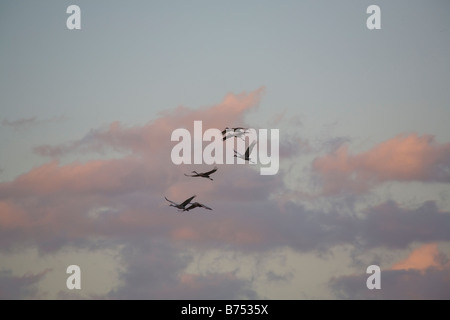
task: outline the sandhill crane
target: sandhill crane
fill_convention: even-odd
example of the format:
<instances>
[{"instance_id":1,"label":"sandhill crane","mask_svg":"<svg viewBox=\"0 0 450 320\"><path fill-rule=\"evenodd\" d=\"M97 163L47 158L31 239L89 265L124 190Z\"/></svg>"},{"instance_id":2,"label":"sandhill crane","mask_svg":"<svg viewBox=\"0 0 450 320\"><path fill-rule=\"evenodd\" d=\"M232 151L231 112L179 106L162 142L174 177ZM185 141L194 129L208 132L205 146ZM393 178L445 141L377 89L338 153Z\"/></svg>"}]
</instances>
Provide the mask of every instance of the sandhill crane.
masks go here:
<instances>
[{"instance_id":1,"label":"sandhill crane","mask_svg":"<svg viewBox=\"0 0 450 320\"><path fill-rule=\"evenodd\" d=\"M215 166L214 169L211 170L207 172L199 173L195 171L192 171L193 175L189 175L185 174L185 176L192 177L200 177L207 178L211 180L213 180L210 176L210 175L218 170L217 166Z\"/></svg>"},{"instance_id":2,"label":"sandhill crane","mask_svg":"<svg viewBox=\"0 0 450 320\"><path fill-rule=\"evenodd\" d=\"M249 158L251 151L255 145L256 144L256 140L252 142L246 150L245 155L240 154L240 153L235 150L234 149L235 154L234 157L238 157L250 162L255 163Z\"/></svg>"},{"instance_id":3,"label":"sandhill crane","mask_svg":"<svg viewBox=\"0 0 450 320\"><path fill-rule=\"evenodd\" d=\"M186 206L192 201L192 199L196 197L196 195L193 196L187 199L183 202L179 204L176 203L170 200L165 197L166 200L171 203L169 206L172 206L184 211Z\"/></svg>"},{"instance_id":4,"label":"sandhill crane","mask_svg":"<svg viewBox=\"0 0 450 320\"><path fill-rule=\"evenodd\" d=\"M193 203L188 207L182 210L184 211L188 211L193 209L197 207L201 207L208 210L212 210L213 209L205 205L198 202L195 202Z\"/></svg>"}]
</instances>

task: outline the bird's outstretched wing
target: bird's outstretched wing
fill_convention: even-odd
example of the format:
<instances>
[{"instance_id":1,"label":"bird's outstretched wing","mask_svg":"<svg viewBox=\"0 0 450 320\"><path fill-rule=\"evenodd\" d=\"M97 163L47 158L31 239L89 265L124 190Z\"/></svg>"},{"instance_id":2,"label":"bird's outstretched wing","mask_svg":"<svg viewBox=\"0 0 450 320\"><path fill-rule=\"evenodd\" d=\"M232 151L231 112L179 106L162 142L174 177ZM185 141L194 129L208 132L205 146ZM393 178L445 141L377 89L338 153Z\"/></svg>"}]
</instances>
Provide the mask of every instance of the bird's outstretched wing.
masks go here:
<instances>
[{"instance_id":1,"label":"bird's outstretched wing","mask_svg":"<svg viewBox=\"0 0 450 320\"><path fill-rule=\"evenodd\" d=\"M207 210L211 210L213 209L203 204L196 202L195 202L193 203L188 207L183 210L185 211L189 211L197 207L201 207L207 209Z\"/></svg>"},{"instance_id":2,"label":"bird's outstretched wing","mask_svg":"<svg viewBox=\"0 0 450 320\"><path fill-rule=\"evenodd\" d=\"M236 157L244 158L244 156L240 153L235 150L234 151Z\"/></svg>"},{"instance_id":3,"label":"bird's outstretched wing","mask_svg":"<svg viewBox=\"0 0 450 320\"><path fill-rule=\"evenodd\" d=\"M216 167L215 165L214 169L213 169L209 171L204 173L205 175L209 175L217 171L218 169L217 165Z\"/></svg>"},{"instance_id":4,"label":"bird's outstretched wing","mask_svg":"<svg viewBox=\"0 0 450 320\"><path fill-rule=\"evenodd\" d=\"M192 199L196 197L196 195L193 196L187 199L182 203L181 202L181 206L183 206L183 207L190 203Z\"/></svg>"},{"instance_id":5,"label":"bird's outstretched wing","mask_svg":"<svg viewBox=\"0 0 450 320\"><path fill-rule=\"evenodd\" d=\"M199 203L197 203L199 207L200 207L204 208L208 210L212 210L213 209L203 204Z\"/></svg>"},{"instance_id":6,"label":"bird's outstretched wing","mask_svg":"<svg viewBox=\"0 0 450 320\"><path fill-rule=\"evenodd\" d=\"M178 205L176 203L170 200L165 197L166 200L171 203L175 205Z\"/></svg>"},{"instance_id":7,"label":"bird's outstretched wing","mask_svg":"<svg viewBox=\"0 0 450 320\"><path fill-rule=\"evenodd\" d=\"M245 158L248 159L249 159L249 158L251 151L255 145L256 144L256 140L254 141L253 141L247 149L245 153Z\"/></svg>"}]
</instances>

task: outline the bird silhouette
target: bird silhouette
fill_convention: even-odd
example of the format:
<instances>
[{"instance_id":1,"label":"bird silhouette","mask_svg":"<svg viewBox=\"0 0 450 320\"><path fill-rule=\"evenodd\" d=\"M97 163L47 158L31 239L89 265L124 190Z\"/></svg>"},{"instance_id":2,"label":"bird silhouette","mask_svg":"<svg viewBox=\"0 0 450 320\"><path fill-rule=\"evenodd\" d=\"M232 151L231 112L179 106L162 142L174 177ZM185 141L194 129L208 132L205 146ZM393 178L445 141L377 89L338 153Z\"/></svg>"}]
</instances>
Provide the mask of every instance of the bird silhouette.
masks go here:
<instances>
[{"instance_id":1,"label":"bird silhouette","mask_svg":"<svg viewBox=\"0 0 450 320\"><path fill-rule=\"evenodd\" d=\"M193 174L191 175L185 174L185 176L192 177L200 177L207 178L211 180L214 180L209 176L218 170L217 166L215 166L212 170L205 172L202 173L202 172L199 173L195 171L192 171Z\"/></svg>"},{"instance_id":2,"label":"bird silhouette","mask_svg":"<svg viewBox=\"0 0 450 320\"><path fill-rule=\"evenodd\" d=\"M182 202L183 203L178 204L173 201L170 200L165 197L166 200L171 203L169 206L172 206L184 211L186 206L192 201L192 199L196 197L196 195L195 195L191 197Z\"/></svg>"}]
</instances>

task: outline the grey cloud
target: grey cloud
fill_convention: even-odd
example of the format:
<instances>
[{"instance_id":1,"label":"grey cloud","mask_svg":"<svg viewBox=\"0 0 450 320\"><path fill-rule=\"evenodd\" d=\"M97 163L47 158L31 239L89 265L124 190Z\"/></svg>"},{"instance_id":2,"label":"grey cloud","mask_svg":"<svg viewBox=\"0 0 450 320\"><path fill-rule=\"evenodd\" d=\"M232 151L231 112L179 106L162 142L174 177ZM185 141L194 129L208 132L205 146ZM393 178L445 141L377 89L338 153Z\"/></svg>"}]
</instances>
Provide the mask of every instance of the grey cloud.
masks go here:
<instances>
[{"instance_id":1,"label":"grey cloud","mask_svg":"<svg viewBox=\"0 0 450 320\"><path fill-rule=\"evenodd\" d=\"M213 273L205 275L198 275L184 274L183 271L193 259L181 250L166 243L150 240L139 241L139 246L130 245L123 248L122 257L124 263L123 270L120 275L121 284L106 295L107 299L187 299L191 300L200 299L238 299L242 298L253 299L257 298L256 294L250 287L250 282L236 277L233 273Z\"/></svg>"},{"instance_id":2,"label":"grey cloud","mask_svg":"<svg viewBox=\"0 0 450 320\"><path fill-rule=\"evenodd\" d=\"M339 299L373 299L394 300L415 299L426 300L430 299L435 300L446 300L450 299L450 268L440 269L430 268L422 272L415 270L381 270L381 289L368 289L366 285L366 281L370 274L365 274L346 276L332 279L329 283L330 287Z\"/></svg>"},{"instance_id":3,"label":"grey cloud","mask_svg":"<svg viewBox=\"0 0 450 320\"><path fill-rule=\"evenodd\" d=\"M38 121L35 115L34 117L22 118L15 120L13 120L3 119L1 123L4 126L12 127L12 128L16 129L25 127L31 125L36 124Z\"/></svg>"},{"instance_id":4,"label":"grey cloud","mask_svg":"<svg viewBox=\"0 0 450 320\"><path fill-rule=\"evenodd\" d=\"M439 212L434 202L427 202L417 209L405 209L391 201L358 213L352 208L345 210L334 204L328 211L307 209L304 205L292 202L280 204L270 196L286 192L283 178L289 173L281 169L277 176L262 176L247 165L232 166L220 165L213 182L186 177L182 174L191 170L193 166L176 166L170 163L170 132L173 126L160 119L159 127L149 123L141 127L123 127L117 122L104 129L92 130L81 139L54 147L39 146L35 151L44 155L58 157L71 152L85 152L107 150L128 151L128 155L118 159L98 160L82 164L62 165L53 162L33 169L13 181L0 183L0 204L3 210L0 228L0 251L10 251L27 246L35 246L43 253L55 252L66 246L97 248L123 245L124 270L121 274L122 284L107 296L111 298L170 298L215 297L219 298L256 297L251 288L251 282L238 279L235 274L185 275L184 279L177 278L192 258L184 255L178 244L197 248L234 250L244 252L261 252L283 247L305 252L324 252L335 246L348 244L362 249L375 247L404 248L413 242L450 241L450 212ZM181 198L197 194L198 200L214 208L211 212L200 209L187 213L179 213L168 205L163 197L172 195ZM287 137L281 146L286 156L295 156L301 151L294 137ZM327 150L332 150L346 141L346 138L337 138L321 145ZM267 279L275 281L285 276L268 273ZM193 286L199 291L191 292Z\"/></svg>"},{"instance_id":5,"label":"grey cloud","mask_svg":"<svg viewBox=\"0 0 450 320\"><path fill-rule=\"evenodd\" d=\"M267 272L266 275L267 280L275 282L286 282L290 280L295 276L290 272L283 274L279 274L274 272L270 270L270 271Z\"/></svg>"},{"instance_id":6,"label":"grey cloud","mask_svg":"<svg viewBox=\"0 0 450 320\"><path fill-rule=\"evenodd\" d=\"M450 212L445 212L439 211L434 201L429 201L424 203L416 209L405 209L400 207L393 201L389 201L376 207L370 208L366 210L366 218L360 219L356 225L358 229L358 236L361 240L362 246L370 248L380 246L395 248L405 248L410 244L416 241L421 242L450 241Z\"/></svg>"},{"instance_id":7,"label":"grey cloud","mask_svg":"<svg viewBox=\"0 0 450 320\"><path fill-rule=\"evenodd\" d=\"M40 280L44 277L49 270L45 270L40 273L34 274L27 274L20 276L14 276L10 270L0 270L0 300L7 300L30 299L34 299L39 297L38 287L37 285Z\"/></svg>"},{"instance_id":8,"label":"grey cloud","mask_svg":"<svg viewBox=\"0 0 450 320\"><path fill-rule=\"evenodd\" d=\"M78 245L87 246L108 245L109 241L120 239L126 242L143 237L170 239L202 247L217 248L227 247L242 251L251 250L262 251L287 246L299 251L326 251L337 245L349 244L361 249L381 247L390 248L404 248L415 242L450 241L450 212L440 212L435 203L430 201L415 209L406 209L391 201L365 210L361 216L356 213L344 213L337 207L326 212L308 209L301 205L290 202L280 205L269 199L270 191L280 187L281 182L278 177L263 177L243 166L235 172L224 170L221 178L214 182L194 180L185 176L179 190L190 188L197 190L197 184L203 184L203 192L197 195L199 200L215 210L206 212L200 208L188 213L179 213L168 205L164 198L169 192L157 192L145 184L129 183L130 187L114 192L96 192L76 194L61 193L57 198L51 194L36 198L22 196L16 200L18 209L24 210L26 219L21 227L0 226L1 250L8 251L25 244L34 244L45 252L55 251L65 245ZM92 241L92 237L101 238L102 242ZM38 221L52 221L45 224ZM237 179L238 183L233 184L233 179ZM192 192L186 191L187 197Z\"/></svg>"},{"instance_id":9,"label":"grey cloud","mask_svg":"<svg viewBox=\"0 0 450 320\"><path fill-rule=\"evenodd\" d=\"M21 129L41 124L50 122L61 121L66 119L65 116L61 115L62 116L57 116L45 119L39 119L35 116L21 118L14 120L3 119L1 123L1 125L15 129Z\"/></svg>"}]
</instances>

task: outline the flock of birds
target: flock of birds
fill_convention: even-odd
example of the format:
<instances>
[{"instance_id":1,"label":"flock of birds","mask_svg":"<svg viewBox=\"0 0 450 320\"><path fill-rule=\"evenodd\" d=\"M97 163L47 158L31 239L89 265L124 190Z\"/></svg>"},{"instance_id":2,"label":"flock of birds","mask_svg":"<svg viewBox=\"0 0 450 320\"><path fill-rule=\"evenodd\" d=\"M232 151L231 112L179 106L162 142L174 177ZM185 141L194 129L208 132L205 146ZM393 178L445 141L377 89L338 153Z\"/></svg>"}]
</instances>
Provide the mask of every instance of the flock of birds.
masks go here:
<instances>
[{"instance_id":1,"label":"flock of birds","mask_svg":"<svg viewBox=\"0 0 450 320\"><path fill-rule=\"evenodd\" d=\"M177 208L180 212L189 211L196 208L203 208L209 210L213 209L201 203L197 202L190 202L197 196L194 195L180 203L177 203L164 197L170 204L168 205ZM248 131L248 129L240 127L232 128L227 127L222 131L223 141L229 138L239 138L244 139L243 137ZM218 170L216 165L212 170L206 172L202 172L192 171L192 174L185 174L185 176L192 177L197 177L206 178L212 181L214 180L210 176ZM238 157L250 162L251 162L250 155L252 150L256 143L254 140L248 147L244 155L234 150L234 157Z\"/></svg>"}]
</instances>

